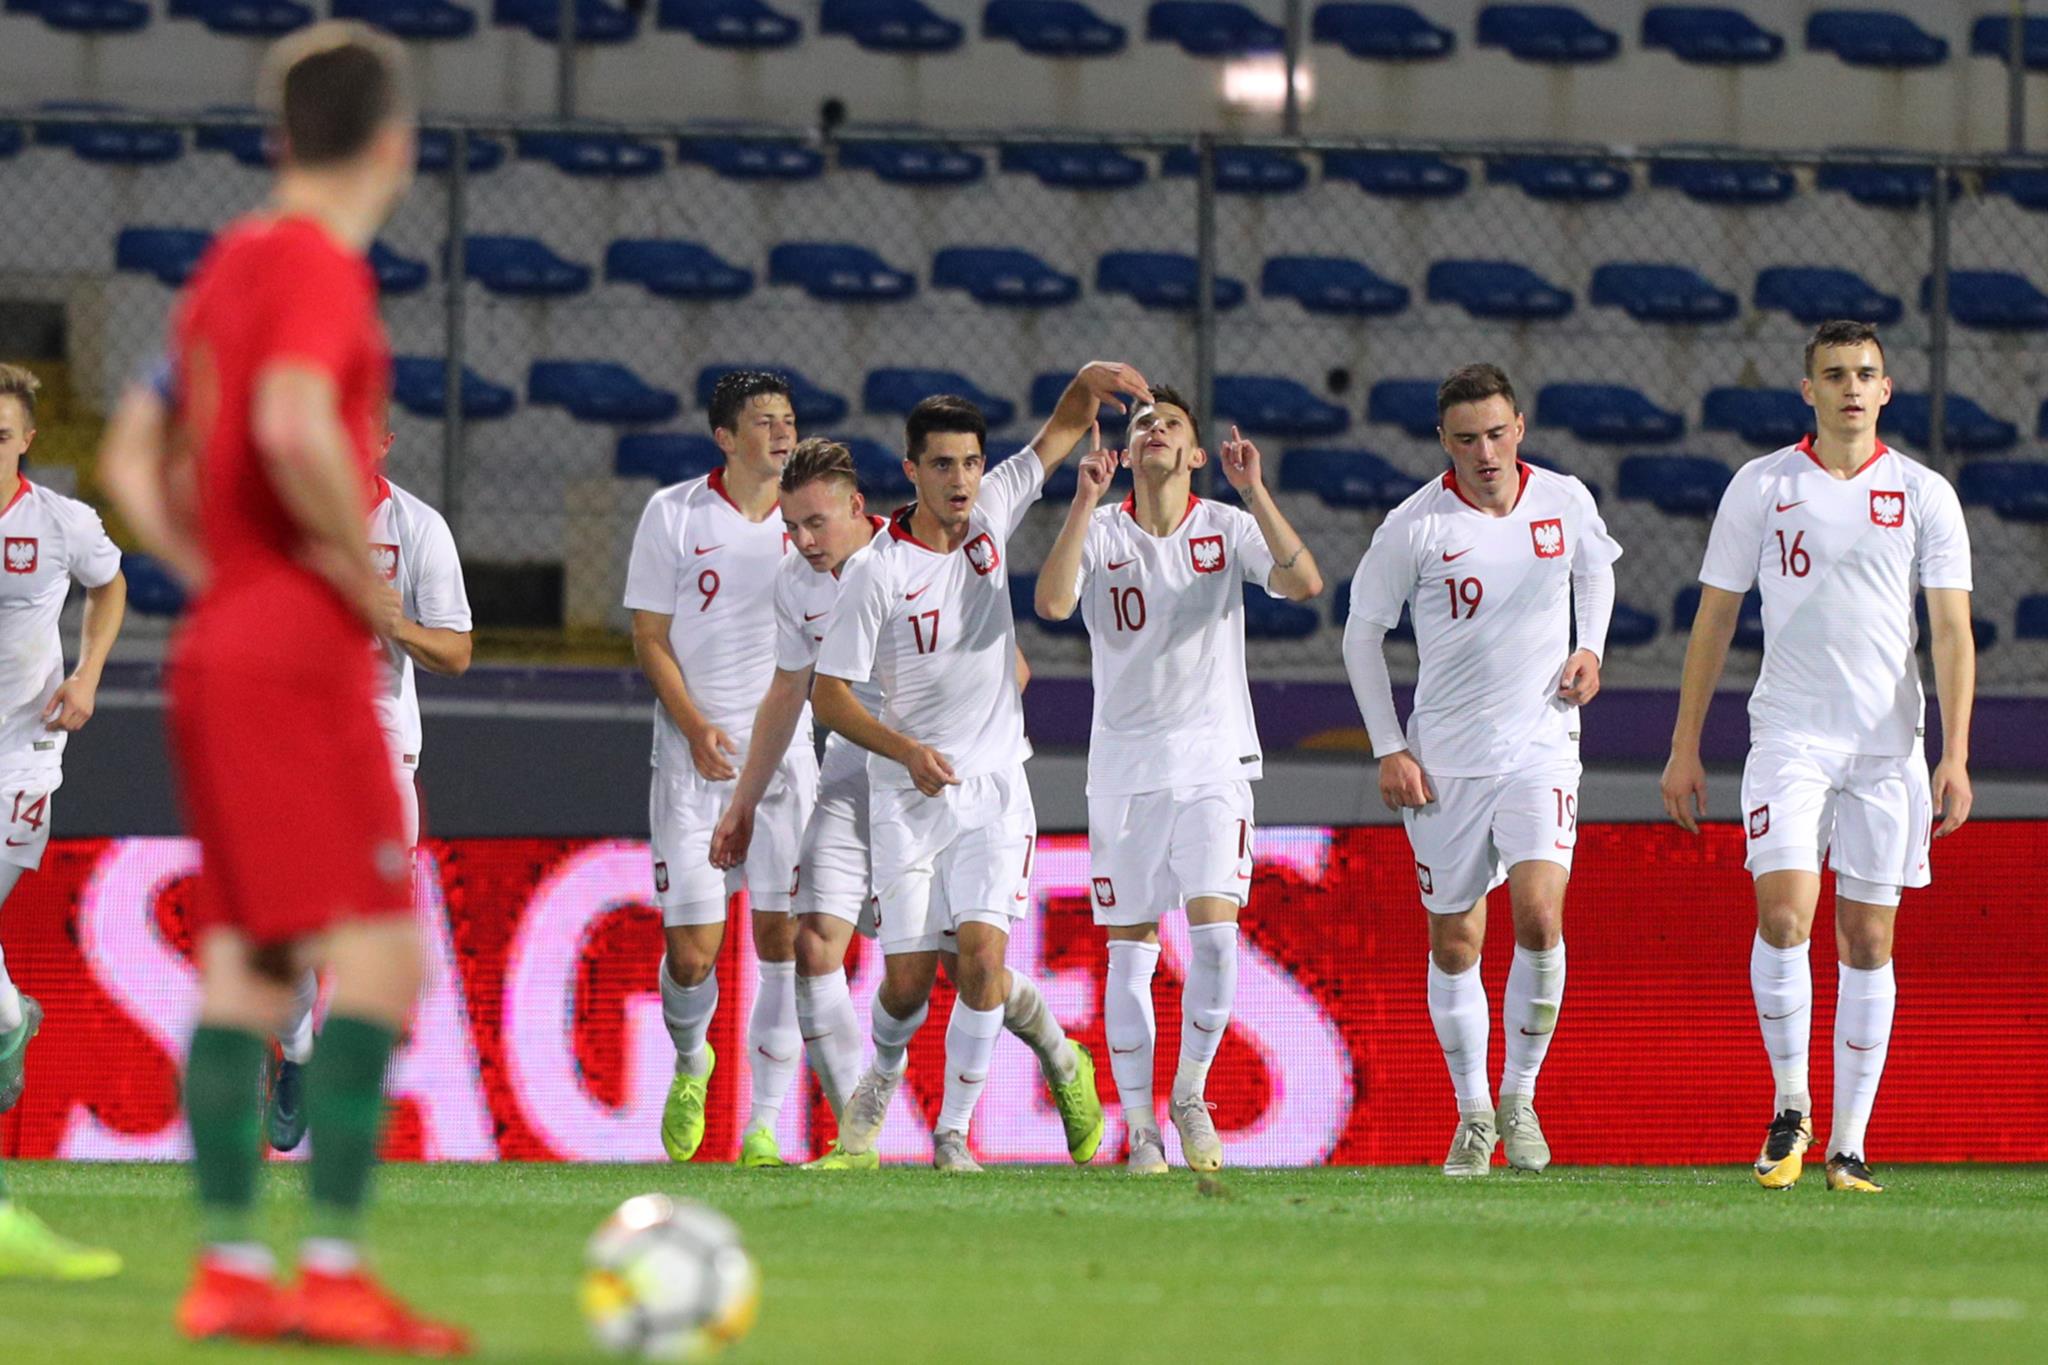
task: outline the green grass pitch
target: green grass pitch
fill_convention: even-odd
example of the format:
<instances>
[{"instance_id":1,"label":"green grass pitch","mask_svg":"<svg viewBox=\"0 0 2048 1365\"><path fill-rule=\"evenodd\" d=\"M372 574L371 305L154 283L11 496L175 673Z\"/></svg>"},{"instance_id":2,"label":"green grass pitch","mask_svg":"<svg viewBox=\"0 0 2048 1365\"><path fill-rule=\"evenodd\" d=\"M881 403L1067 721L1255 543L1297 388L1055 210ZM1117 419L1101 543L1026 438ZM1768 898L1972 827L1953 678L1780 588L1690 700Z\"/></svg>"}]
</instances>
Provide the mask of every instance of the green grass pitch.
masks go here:
<instances>
[{"instance_id":1,"label":"green grass pitch","mask_svg":"<svg viewBox=\"0 0 2048 1365\"><path fill-rule=\"evenodd\" d=\"M1891 1190L1875 1198L1827 1193L1817 1168L1789 1194L1761 1192L1743 1169L1575 1168L1454 1185L1428 1169L1228 1171L1218 1180L1130 1178L1117 1169L1012 1168L952 1179L921 1168L858 1175L687 1167L396 1166L382 1172L373 1246L380 1268L423 1306L474 1326L483 1360L531 1362L594 1359L572 1300L583 1238L622 1197L657 1189L716 1205L738 1220L764 1271L762 1320L733 1361L1160 1362L1427 1360L2040 1360L2048 1355L2048 1170L1992 1167L1887 1167ZM65 1232L111 1244L129 1257L125 1275L101 1285L0 1285L0 1359L10 1364L351 1359L339 1353L187 1346L172 1337L167 1316L187 1273L193 1217L183 1168L8 1163L11 1192ZM269 1170L270 1232L280 1246L296 1235L298 1172Z\"/></svg>"}]
</instances>

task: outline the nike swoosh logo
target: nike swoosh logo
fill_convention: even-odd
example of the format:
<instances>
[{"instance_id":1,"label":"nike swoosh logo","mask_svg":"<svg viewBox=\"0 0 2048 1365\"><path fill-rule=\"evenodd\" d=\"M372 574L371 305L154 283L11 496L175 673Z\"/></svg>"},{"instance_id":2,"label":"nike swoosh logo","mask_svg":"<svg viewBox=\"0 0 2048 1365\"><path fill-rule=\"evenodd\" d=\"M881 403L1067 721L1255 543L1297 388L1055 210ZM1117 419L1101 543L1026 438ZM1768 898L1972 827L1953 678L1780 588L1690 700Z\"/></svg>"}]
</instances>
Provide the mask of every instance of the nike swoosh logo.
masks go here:
<instances>
[{"instance_id":1,"label":"nike swoosh logo","mask_svg":"<svg viewBox=\"0 0 2048 1365\"><path fill-rule=\"evenodd\" d=\"M1518 1031L1522 1036L1529 1037L1542 1037L1548 1035L1538 1032L1533 1032L1525 1028L1519 1028Z\"/></svg>"},{"instance_id":2,"label":"nike swoosh logo","mask_svg":"<svg viewBox=\"0 0 2048 1365\"><path fill-rule=\"evenodd\" d=\"M693 552L697 555L703 555L723 548L722 543L708 547L693 547Z\"/></svg>"},{"instance_id":3,"label":"nike swoosh logo","mask_svg":"<svg viewBox=\"0 0 2048 1365\"><path fill-rule=\"evenodd\" d=\"M806 623L820 618L829 613L825 612L819 613L805 613L803 618Z\"/></svg>"},{"instance_id":4,"label":"nike swoosh logo","mask_svg":"<svg viewBox=\"0 0 2048 1365\"><path fill-rule=\"evenodd\" d=\"M1019 893L1014 896L1014 900L1021 902L1027 900L1028 893Z\"/></svg>"},{"instance_id":5,"label":"nike swoosh logo","mask_svg":"<svg viewBox=\"0 0 2048 1365\"><path fill-rule=\"evenodd\" d=\"M827 1034L821 1034L819 1035L800 1035L805 1043L809 1043L819 1041L831 1035Z\"/></svg>"},{"instance_id":6,"label":"nike swoosh logo","mask_svg":"<svg viewBox=\"0 0 2048 1365\"><path fill-rule=\"evenodd\" d=\"M785 1064L793 1060L795 1056L787 1057L778 1056L764 1047L757 1046L756 1052L774 1062Z\"/></svg>"},{"instance_id":7,"label":"nike swoosh logo","mask_svg":"<svg viewBox=\"0 0 2048 1365\"><path fill-rule=\"evenodd\" d=\"M909 592L905 594L906 600L914 601L926 592L931 585L928 583L914 592Z\"/></svg>"},{"instance_id":8,"label":"nike swoosh logo","mask_svg":"<svg viewBox=\"0 0 2048 1365\"><path fill-rule=\"evenodd\" d=\"M1112 1046L1111 1050L1114 1055L1129 1055L1143 1050L1142 1047L1123 1048L1119 1048Z\"/></svg>"},{"instance_id":9,"label":"nike swoosh logo","mask_svg":"<svg viewBox=\"0 0 2048 1365\"><path fill-rule=\"evenodd\" d=\"M1761 1014L1761 1019L1772 1021L1787 1019L1800 1012L1796 1009L1779 1015Z\"/></svg>"},{"instance_id":10,"label":"nike swoosh logo","mask_svg":"<svg viewBox=\"0 0 2048 1365\"><path fill-rule=\"evenodd\" d=\"M33 835L30 840L24 841L16 841L9 837L5 841L6 846L11 847L23 847L36 841Z\"/></svg>"},{"instance_id":11,"label":"nike swoosh logo","mask_svg":"<svg viewBox=\"0 0 2048 1365\"><path fill-rule=\"evenodd\" d=\"M1203 1026L1195 1020L1188 1021L1199 1031L1206 1033L1215 1033L1220 1031L1220 1029L1210 1029Z\"/></svg>"},{"instance_id":12,"label":"nike swoosh logo","mask_svg":"<svg viewBox=\"0 0 2048 1365\"><path fill-rule=\"evenodd\" d=\"M1851 1050L1859 1052L1868 1052L1876 1050L1881 1044L1874 1044L1866 1046L1861 1046L1849 1040L1845 1040L1846 1044Z\"/></svg>"},{"instance_id":13,"label":"nike swoosh logo","mask_svg":"<svg viewBox=\"0 0 2048 1365\"><path fill-rule=\"evenodd\" d=\"M1804 499L1792 502L1776 504L1776 512L1783 513L1793 509L1804 504Z\"/></svg>"},{"instance_id":14,"label":"nike swoosh logo","mask_svg":"<svg viewBox=\"0 0 2048 1365\"><path fill-rule=\"evenodd\" d=\"M1554 841L1554 848L1564 851L1573 851L1574 845Z\"/></svg>"},{"instance_id":15,"label":"nike swoosh logo","mask_svg":"<svg viewBox=\"0 0 2048 1365\"><path fill-rule=\"evenodd\" d=\"M972 1078L965 1075L956 1073L956 1078L960 1083L970 1085L979 1084L987 1078Z\"/></svg>"},{"instance_id":16,"label":"nike swoosh logo","mask_svg":"<svg viewBox=\"0 0 2048 1365\"><path fill-rule=\"evenodd\" d=\"M1443 562L1451 562L1462 557L1471 552L1472 547L1469 547L1456 553L1444 552L1442 555Z\"/></svg>"},{"instance_id":17,"label":"nike swoosh logo","mask_svg":"<svg viewBox=\"0 0 2048 1365\"><path fill-rule=\"evenodd\" d=\"M1135 559L1127 559L1123 561L1111 561L1106 566L1109 571L1115 571L1123 569L1136 562Z\"/></svg>"}]
</instances>

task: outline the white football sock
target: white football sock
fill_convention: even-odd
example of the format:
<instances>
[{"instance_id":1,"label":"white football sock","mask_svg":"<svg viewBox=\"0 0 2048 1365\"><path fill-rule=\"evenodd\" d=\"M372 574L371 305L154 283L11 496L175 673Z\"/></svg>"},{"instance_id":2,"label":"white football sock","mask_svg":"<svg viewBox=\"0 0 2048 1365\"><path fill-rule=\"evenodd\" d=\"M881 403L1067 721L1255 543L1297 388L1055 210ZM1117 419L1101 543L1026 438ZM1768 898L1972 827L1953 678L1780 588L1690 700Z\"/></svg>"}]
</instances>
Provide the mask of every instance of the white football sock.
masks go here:
<instances>
[{"instance_id":1,"label":"white football sock","mask_svg":"<svg viewBox=\"0 0 2048 1365\"><path fill-rule=\"evenodd\" d=\"M1152 984L1161 950L1159 944L1112 939L1109 943L1104 1015L1111 1067L1129 1130L1158 1130L1154 1096L1156 1021Z\"/></svg>"},{"instance_id":2,"label":"white football sock","mask_svg":"<svg viewBox=\"0 0 2048 1365\"><path fill-rule=\"evenodd\" d=\"M1753 943L1750 967L1751 984L1763 1039L1769 1056L1775 1087L1773 1114L1791 1109L1810 1116L1812 1109L1808 1071L1811 1025L1812 983L1809 959L1810 940L1786 949L1773 948L1758 933Z\"/></svg>"},{"instance_id":3,"label":"white football sock","mask_svg":"<svg viewBox=\"0 0 2048 1365\"><path fill-rule=\"evenodd\" d=\"M343 1276L355 1273L361 1267L362 1257L358 1244L347 1239L311 1237L301 1241L299 1259L300 1267L331 1276Z\"/></svg>"},{"instance_id":4,"label":"white football sock","mask_svg":"<svg viewBox=\"0 0 2048 1365\"><path fill-rule=\"evenodd\" d=\"M839 1115L859 1078L862 1060L862 1046L847 977L843 970L833 970L819 977L797 976L795 986L798 1025L807 1057L835 1117Z\"/></svg>"},{"instance_id":5,"label":"white football sock","mask_svg":"<svg viewBox=\"0 0 2048 1365\"><path fill-rule=\"evenodd\" d=\"M1035 1052L1045 1076L1054 1084L1064 1084L1073 1080L1077 1069L1077 1062L1063 1029L1036 984L1026 974L1011 970L1011 986L1004 1005L1004 1026Z\"/></svg>"},{"instance_id":6,"label":"white football sock","mask_svg":"<svg viewBox=\"0 0 2048 1365\"><path fill-rule=\"evenodd\" d=\"M1499 1093L1533 1098L1538 1074L1549 1049L1561 1006L1566 974L1565 948L1561 939L1551 950L1529 950L1517 944L1506 985L1503 1014L1504 1058Z\"/></svg>"},{"instance_id":7,"label":"white football sock","mask_svg":"<svg viewBox=\"0 0 2048 1365\"><path fill-rule=\"evenodd\" d=\"M1828 1149L1829 1157L1842 1153L1865 1156L1865 1133L1885 1063L1895 1010L1896 988L1893 964L1889 961L1875 970L1863 970L1840 964L1834 1042L1835 1081L1832 1126Z\"/></svg>"},{"instance_id":8,"label":"white football sock","mask_svg":"<svg viewBox=\"0 0 2048 1365\"><path fill-rule=\"evenodd\" d=\"M317 973L309 968L303 972L295 987L291 1012L277 1034L280 1048L286 1060L302 1066L310 1061L314 1045L313 1014L319 998L319 983Z\"/></svg>"},{"instance_id":9,"label":"white football sock","mask_svg":"<svg viewBox=\"0 0 2048 1365\"><path fill-rule=\"evenodd\" d=\"M678 1074L705 1075L708 1063L704 1050L709 1028L719 999L719 987L715 969L695 986L684 987L672 978L665 955L658 969L664 1020L676 1048Z\"/></svg>"},{"instance_id":10,"label":"white football sock","mask_svg":"<svg viewBox=\"0 0 2048 1365\"><path fill-rule=\"evenodd\" d=\"M1182 999L1183 1021L1180 1057L1171 1097L1177 1102L1203 1094L1208 1072L1224 1038L1235 997L1238 972L1238 925L1233 921L1189 926L1190 954Z\"/></svg>"},{"instance_id":11,"label":"white football sock","mask_svg":"<svg viewBox=\"0 0 2048 1365\"><path fill-rule=\"evenodd\" d=\"M1004 1028L1004 1010L1000 1006L985 1010L973 1010L957 998L946 1033L946 1071L942 1107L935 1131L967 1133L974 1110L983 1091L998 1038Z\"/></svg>"},{"instance_id":12,"label":"white football sock","mask_svg":"<svg viewBox=\"0 0 2048 1365\"><path fill-rule=\"evenodd\" d=\"M758 961L758 989L749 1020L748 1043L752 1090L748 1130L763 1127L773 1130L788 1090L801 1064L803 1044L796 1013L796 964L792 961Z\"/></svg>"},{"instance_id":13,"label":"white football sock","mask_svg":"<svg viewBox=\"0 0 2048 1365\"><path fill-rule=\"evenodd\" d=\"M10 1032L21 1027L24 1018L20 995L6 971L4 953L0 953L0 1033Z\"/></svg>"},{"instance_id":14,"label":"white football sock","mask_svg":"<svg viewBox=\"0 0 2048 1365\"><path fill-rule=\"evenodd\" d=\"M891 1015L877 998L871 1011L871 1030L874 1049L874 1066L879 1072L899 1076L905 1068L907 1048L928 1017L930 1003L922 1003L912 1015L901 1019Z\"/></svg>"},{"instance_id":15,"label":"white football sock","mask_svg":"<svg viewBox=\"0 0 2048 1365\"><path fill-rule=\"evenodd\" d=\"M1478 959L1468 970L1454 975L1442 972L1431 955L1429 959L1427 996L1430 1015L1448 1066L1460 1113L1493 1109L1486 1073L1490 1025L1488 1004Z\"/></svg>"}]
</instances>

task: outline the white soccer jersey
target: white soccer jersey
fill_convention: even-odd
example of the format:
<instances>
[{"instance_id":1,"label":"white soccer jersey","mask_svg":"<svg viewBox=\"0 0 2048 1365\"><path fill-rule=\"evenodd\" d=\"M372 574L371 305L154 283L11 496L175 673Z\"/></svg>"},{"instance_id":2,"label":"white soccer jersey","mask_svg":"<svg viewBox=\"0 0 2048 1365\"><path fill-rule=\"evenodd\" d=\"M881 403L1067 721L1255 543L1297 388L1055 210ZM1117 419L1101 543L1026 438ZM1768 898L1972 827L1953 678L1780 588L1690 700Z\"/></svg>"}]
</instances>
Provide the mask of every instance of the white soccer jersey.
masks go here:
<instances>
[{"instance_id":1,"label":"white soccer jersey","mask_svg":"<svg viewBox=\"0 0 2048 1365\"><path fill-rule=\"evenodd\" d=\"M90 589L106 585L120 572L120 553L108 537L97 513L84 503L22 480L0 518L0 649L0 773L59 769L67 736L64 731L46 729L42 713L63 680L65 669L58 622L73 578Z\"/></svg>"},{"instance_id":2,"label":"white soccer jersey","mask_svg":"<svg viewBox=\"0 0 2048 1365\"><path fill-rule=\"evenodd\" d=\"M856 684L873 679L884 693L883 723L943 753L960 780L1001 771L1030 757L1015 670L1015 628L1008 586L1007 542L1043 485L1043 464L1028 446L990 471L983 480L964 544L950 553L939 553L915 539L909 529L910 508L899 512L880 535L843 565L840 605L817 658L818 672ZM913 788L908 769L877 754L869 757L870 780L876 787Z\"/></svg>"},{"instance_id":3,"label":"white soccer jersey","mask_svg":"<svg viewBox=\"0 0 2048 1365\"><path fill-rule=\"evenodd\" d=\"M816 571L801 555L787 556L777 572L774 594L776 627L776 669L794 672L813 668L840 598L843 582L841 574ZM880 715L882 700L881 688L871 680L853 685L854 696L873 714ZM835 751L851 744L835 732L827 737L827 763ZM886 521L875 515L868 518L876 533L884 532Z\"/></svg>"},{"instance_id":4,"label":"white soccer jersey","mask_svg":"<svg viewBox=\"0 0 2048 1365\"><path fill-rule=\"evenodd\" d=\"M404 616L422 627L468 632L473 625L457 547L445 518L425 502L380 476L367 527L373 566L399 592ZM392 640L377 642L379 669L375 703L379 724L394 755L403 762L416 763L423 742L413 659Z\"/></svg>"},{"instance_id":5,"label":"white soccer jersey","mask_svg":"<svg viewBox=\"0 0 2048 1365\"><path fill-rule=\"evenodd\" d=\"M1571 576L1601 569L1621 556L1585 487L1577 478L1520 464L1521 492L1507 516L1491 516L1464 499L1451 472L1427 484L1388 514L1356 569L1350 611L1364 620L1391 630L1409 602L1420 662L1415 702L1406 730L1410 750L1428 774L1450 777L1489 777L1540 763L1577 761L1578 710L1556 695L1572 639Z\"/></svg>"},{"instance_id":6,"label":"white soccer jersey","mask_svg":"<svg viewBox=\"0 0 2048 1365\"><path fill-rule=\"evenodd\" d=\"M1765 644L1762 669L1749 704L1752 739L1779 738L1853 754L1901 756L1913 751L1923 726L1924 698L1916 654L1915 589L1972 589L1968 532L1957 495L1941 474L1879 443L1872 458L1845 480L1821 468L1809 439L1749 462L1732 479L1717 510L1699 579L1706 585L1741 594L1755 584L1761 591Z\"/></svg>"},{"instance_id":7,"label":"white soccer jersey","mask_svg":"<svg viewBox=\"0 0 2048 1365\"><path fill-rule=\"evenodd\" d=\"M742 764L756 709L774 672L776 627L773 599L777 574L790 543L778 517L749 521L725 491L722 470L659 491L650 499L634 536L623 603L628 609L672 615L668 639L679 661L691 699L708 721L729 735L742 751L731 762ZM655 705L654 765L678 771L692 767L689 744L659 701Z\"/></svg>"},{"instance_id":8,"label":"white soccer jersey","mask_svg":"<svg viewBox=\"0 0 2048 1365\"><path fill-rule=\"evenodd\" d=\"M1095 511L1088 528L1076 585L1080 610L1089 630L1094 700L1087 787L1088 796L1127 795L1260 778L1263 760L1249 693L1245 659L1243 583L1265 588L1275 563L1255 520L1242 510L1191 496L1179 525L1165 537L1153 536L1136 522L1134 500Z\"/></svg>"}]
</instances>

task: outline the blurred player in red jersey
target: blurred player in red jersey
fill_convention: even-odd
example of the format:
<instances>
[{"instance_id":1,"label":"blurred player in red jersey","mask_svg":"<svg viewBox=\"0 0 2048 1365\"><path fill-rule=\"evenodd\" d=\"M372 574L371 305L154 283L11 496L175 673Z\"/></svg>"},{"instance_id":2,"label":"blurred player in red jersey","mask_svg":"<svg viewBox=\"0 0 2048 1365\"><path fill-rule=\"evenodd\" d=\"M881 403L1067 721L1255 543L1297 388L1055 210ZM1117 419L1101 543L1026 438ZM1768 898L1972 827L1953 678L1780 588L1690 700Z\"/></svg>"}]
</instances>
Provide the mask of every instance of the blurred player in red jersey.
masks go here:
<instances>
[{"instance_id":1,"label":"blurred player in red jersey","mask_svg":"<svg viewBox=\"0 0 2048 1365\"><path fill-rule=\"evenodd\" d=\"M357 1242L384 1114L382 1076L419 989L422 970L398 795L373 708L372 638L383 582L371 569L365 530L391 368L366 251L409 184L417 152L401 51L395 43L354 25L323 24L281 43L265 70L281 168L271 209L230 226L216 241L174 313L168 392L140 388L125 398L108 435L101 475L140 539L186 578L196 597L170 657L170 728L183 808L206 856L192 911L203 989L185 1087L205 1245L175 1321L186 1336L305 1340L432 1357L466 1353L464 1332L416 1317L368 1275ZM305 1096L313 1142L310 1219L296 1287L282 1287L253 1222L261 1153L257 1082L267 1045L290 1009L298 973L317 960L331 975L332 1002Z\"/></svg>"}]
</instances>

